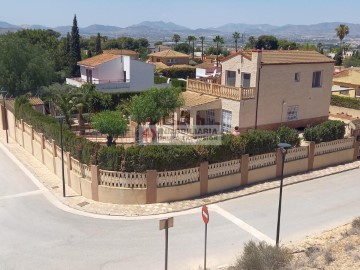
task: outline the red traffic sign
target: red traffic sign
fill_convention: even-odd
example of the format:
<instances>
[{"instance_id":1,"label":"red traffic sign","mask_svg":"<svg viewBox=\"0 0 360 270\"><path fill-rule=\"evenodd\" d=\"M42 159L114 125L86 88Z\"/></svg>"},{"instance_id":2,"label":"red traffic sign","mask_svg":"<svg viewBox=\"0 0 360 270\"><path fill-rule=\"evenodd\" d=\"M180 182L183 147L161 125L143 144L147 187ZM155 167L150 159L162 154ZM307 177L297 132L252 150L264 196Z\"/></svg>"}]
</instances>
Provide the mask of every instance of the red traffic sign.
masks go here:
<instances>
[{"instance_id":1,"label":"red traffic sign","mask_svg":"<svg viewBox=\"0 0 360 270\"><path fill-rule=\"evenodd\" d=\"M202 218L205 224L208 224L209 220L209 214L208 209L205 205L203 206L202 207Z\"/></svg>"}]
</instances>

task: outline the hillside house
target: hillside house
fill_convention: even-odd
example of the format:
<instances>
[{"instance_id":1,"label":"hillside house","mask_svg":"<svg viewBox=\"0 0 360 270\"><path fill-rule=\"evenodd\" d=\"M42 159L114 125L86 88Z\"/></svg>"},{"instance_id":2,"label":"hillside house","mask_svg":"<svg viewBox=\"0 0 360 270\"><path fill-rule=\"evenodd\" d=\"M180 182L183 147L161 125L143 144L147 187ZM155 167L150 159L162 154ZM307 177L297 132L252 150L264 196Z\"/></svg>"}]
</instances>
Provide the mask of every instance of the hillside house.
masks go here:
<instances>
[{"instance_id":1,"label":"hillside house","mask_svg":"<svg viewBox=\"0 0 360 270\"><path fill-rule=\"evenodd\" d=\"M300 128L320 123L328 119L334 64L333 60L315 51L240 51L225 58L221 62L222 67L221 84L205 82L198 80L187 80L187 90L183 95L185 102L184 107L178 108L174 116L174 122L179 124L181 118L185 119L186 125L193 126L205 124L211 124L220 125L223 132L231 132L237 125L242 132L251 129L269 129L273 130L283 125L295 128Z\"/></svg>"},{"instance_id":2,"label":"hillside house","mask_svg":"<svg viewBox=\"0 0 360 270\"><path fill-rule=\"evenodd\" d=\"M179 65L188 65L189 63L189 55L175 51L171 50L165 50L158 52L149 54L148 56L149 56L148 62L151 63L156 63L160 62L168 66Z\"/></svg>"}]
</instances>

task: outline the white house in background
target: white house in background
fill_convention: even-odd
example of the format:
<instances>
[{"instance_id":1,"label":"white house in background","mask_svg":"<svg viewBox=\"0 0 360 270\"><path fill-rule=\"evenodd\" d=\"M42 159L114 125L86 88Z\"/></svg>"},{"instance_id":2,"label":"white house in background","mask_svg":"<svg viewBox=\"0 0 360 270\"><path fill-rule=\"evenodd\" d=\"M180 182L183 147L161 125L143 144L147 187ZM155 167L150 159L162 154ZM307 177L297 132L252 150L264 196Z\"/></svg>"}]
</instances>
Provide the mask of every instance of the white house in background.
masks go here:
<instances>
[{"instance_id":1,"label":"white house in background","mask_svg":"<svg viewBox=\"0 0 360 270\"><path fill-rule=\"evenodd\" d=\"M154 85L154 66L134 59L128 55L121 55L109 53L105 53L84 60L77 63L80 67L81 77L77 78L67 78L65 83L79 87L85 83L91 83L95 85L97 90L107 93L134 92L138 92L146 90Z\"/></svg>"}]
</instances>

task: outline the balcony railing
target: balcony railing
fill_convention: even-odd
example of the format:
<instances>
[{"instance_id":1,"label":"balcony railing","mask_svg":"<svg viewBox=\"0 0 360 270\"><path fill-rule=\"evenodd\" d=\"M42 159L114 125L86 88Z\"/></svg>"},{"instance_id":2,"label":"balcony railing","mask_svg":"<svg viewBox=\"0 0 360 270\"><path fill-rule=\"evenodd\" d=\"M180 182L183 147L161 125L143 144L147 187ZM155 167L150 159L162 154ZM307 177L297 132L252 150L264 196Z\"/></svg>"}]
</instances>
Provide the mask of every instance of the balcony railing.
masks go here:
<instances>
[{"instance_id":1,"label":"balcony railing","mask_svg":"<svg viewBox=\"0 0 360 270\"><path fill-rule=\"evenodd\" d=\"M255 87L247 88L242 88L223 85L212 83L203 82L198 80L193 80L187 79L187 90L214 96L219 97L236 100L240 100L253 99L255 98Z\"/></svg>"}]
</instances>

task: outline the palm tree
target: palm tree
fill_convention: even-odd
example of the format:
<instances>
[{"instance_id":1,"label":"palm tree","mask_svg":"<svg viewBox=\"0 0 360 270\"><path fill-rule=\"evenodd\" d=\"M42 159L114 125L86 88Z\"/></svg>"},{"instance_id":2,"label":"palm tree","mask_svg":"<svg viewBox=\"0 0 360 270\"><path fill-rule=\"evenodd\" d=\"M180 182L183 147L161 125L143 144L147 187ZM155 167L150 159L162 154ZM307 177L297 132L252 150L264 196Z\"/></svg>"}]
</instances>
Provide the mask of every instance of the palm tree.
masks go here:
<instances>
[{"instance_id":1,"label":"palm tree","mask_svg":"<svg viewBox=\"0 0 360 270\"><path fill-rule=\"evenodd\" d=\"M237 53L238 50L237 48L238 44L238 40L240 37L240 33L238 32L234 32L233 34L233 38L235 42L235 47Z\"/></svg>"},{"instance_id":2,"label":"palm tree","mask_svg":"<svg viewBox=\"0 0 360 270\"><path fill-rule=\"evenodd\" d=\"M204 55L203 51L204 52L203 48L205 37L204 36L200 36L199 38L201 41L201 51L202 49L201 53L202 51L201 58L203 61Z\"/></svg>"},{"instance_id":3,"label":"palm tree","mask_svg":"<svg viewBox=\"0 0 360 270\"><path fill-rule=\"evenodd\" d=\"M216 62L218 68L218 63L219 63L218 59L219 53L219 45L224 43L224 41L222 37L218 35L213 39L213 42L215 42L217 47Z\"/></svg>"},{"instance_id":4,"label":"palm tree","mask_svg":"<svg viewBox=\"0 0 360 270\"><path fill-rule=\"evenodd\" d=\"M175 42L176 46L177 44L180 40L180 36L178 34L174 34L172 40L174 42Z\"/></svg>"},{"instance_id":5,"label":"palm tree","mask_svg":"<svg viewBox=\"0 0 360 270\"><path fill-rule=\"evenodd\" d=\"M349 33L349 27L347 25L341 24L340 23L339 27L338 27L335 29L337 37L340 39L340 46L341 48L343 44L343 40Z\"/></svg>"},{"instance_id":6,"label":"palm tree","mask_svg":"<svg viewBox=\"0 0 360 270\"><path fill-rule=\"evenodd\" d=\"M197 39L195 36L189 36L191 37L192 45L192 59L194 59L194 53L195 47L194 49L195 44L194 44Z\"/></svg>"}]
</instances>

